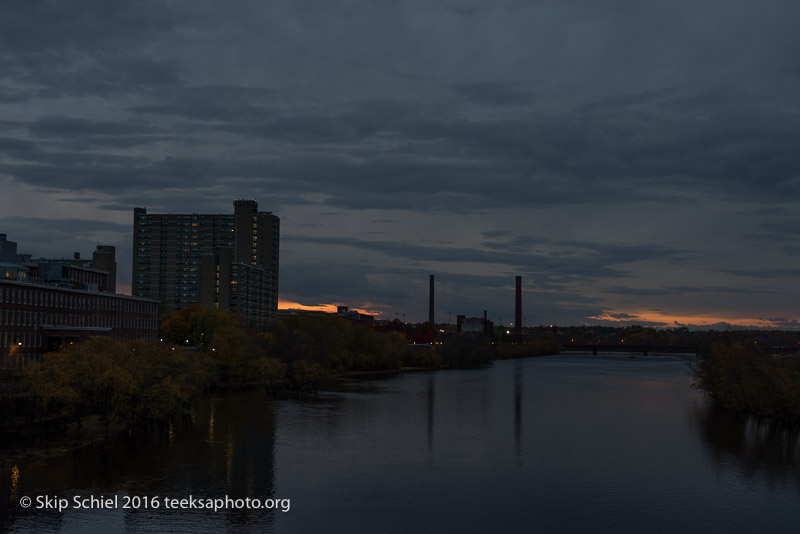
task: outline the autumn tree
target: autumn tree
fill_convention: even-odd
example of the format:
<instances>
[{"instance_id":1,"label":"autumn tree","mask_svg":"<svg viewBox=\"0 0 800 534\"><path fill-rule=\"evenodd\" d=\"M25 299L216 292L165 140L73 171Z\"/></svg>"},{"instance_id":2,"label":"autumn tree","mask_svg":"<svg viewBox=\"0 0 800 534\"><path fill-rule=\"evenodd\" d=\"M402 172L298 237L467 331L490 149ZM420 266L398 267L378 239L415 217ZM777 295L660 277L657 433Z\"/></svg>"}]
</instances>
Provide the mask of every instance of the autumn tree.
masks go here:
<instances>
[{"instance_id":1,"label":"autumn tree","mask_svg":"<svg viewBox=\"0 0 800 534\"><path fill-rule=\"evenodd\" d=\"M195 303L188 307L168 314L161 321L159 330L161 338L177 345L189 345L201 350L209 350L216 332L221 329L241 327L238 317L231 312L209 307L202 307Z\"/></svg>"},{"instance_id":2,"label":"autumn tree","mask_svg":"<svg viewBox=\"0 0 800 534\"><path fill-rule=\"evenodd\" d=\"M86 415L96 415L106 423L138 424L162 418L188 407L190 402L207 384L210 377L211 362L207 357L182 350L175 350L162 344L140 341L125 342L105 337L99 337L69 346L60 351L45 354L42 363L30 366L26 371L25 379L41 414L72 420L80 425Z\"/></svg>"}]
</instances>

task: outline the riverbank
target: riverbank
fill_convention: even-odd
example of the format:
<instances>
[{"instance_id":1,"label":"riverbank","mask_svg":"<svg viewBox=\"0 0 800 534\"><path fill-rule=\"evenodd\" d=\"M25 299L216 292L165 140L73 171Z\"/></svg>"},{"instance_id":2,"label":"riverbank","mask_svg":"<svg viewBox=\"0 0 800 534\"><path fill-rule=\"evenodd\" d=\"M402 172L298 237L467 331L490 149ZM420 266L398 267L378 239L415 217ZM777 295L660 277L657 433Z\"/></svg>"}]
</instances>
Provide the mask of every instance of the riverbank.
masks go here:
<instances>
[{"instance_id":1,"label":"riverbank","mask_svg":"<svg viewBox=\"0 0 800 534\"><path fill-rule=\"evenodd\" d=\"M162 322L163 342L121 341L100 337L65 347L61 351L45 354L42 363L21 371L5 397L0 396L0 431L10 436L5 441L20 441L33 448L30 441L73 426L83 433L65 432L55 447L75 448L113 436L113 428L134 429L157 423L190 409L194 398L218 388L259 387L275 398L315 396L329 380L447 369L480 368L498 359L520 358L557 353L559 348L552 339L532 341L524 345L496 342L481 333L454 334L437 343L410 345L407 336L393 330L383 330L357 324L340 317L316 316L292 316L281 319L270 334L243 328L232 314L194 306L168 316ZM99 420L108 431L84 424L92 418Z\"/></svg>"},{"instance_id":2,"label":"riverbank","mask_svg":"<svg viewBox=\"0 0 800 534\"><path fill-rule=\"evenodd\" d=\"M173 412L164 416L137 423L103 420L98 414L86 414L73 421L53 417L35 420L28 415L15 417L13 422L2 427L3 437L0 452L4 461L16 461L21 459L57 457L73 451L119 439L148 425L169 420ZM317 383L321 391L338 390L335 386L327 387L338 380L357 379L413 373L449 370L458 368L439 364L439 366L411 366L392 369L356 370L322 375ZM275 399L287 399L306 398L314 392L296 390L285 387L269 391L263 384L241 383L227 384L214 384L203 393L196 394L200 399L224 392L235 392L251 390L258 390ZM542 347L512 350L507 345L500 360L513 359L545 355ZM29 414L36 409L26 403L35 402L32 394L27 394L25 399L16 398L17 409L21 401L25 402L22 412ZM21 375L16 377L16 381L24 380ZM483 365L491 365L491 360ZM509 358L512 353L516 356Z\"/></svg>"}]
</instances>

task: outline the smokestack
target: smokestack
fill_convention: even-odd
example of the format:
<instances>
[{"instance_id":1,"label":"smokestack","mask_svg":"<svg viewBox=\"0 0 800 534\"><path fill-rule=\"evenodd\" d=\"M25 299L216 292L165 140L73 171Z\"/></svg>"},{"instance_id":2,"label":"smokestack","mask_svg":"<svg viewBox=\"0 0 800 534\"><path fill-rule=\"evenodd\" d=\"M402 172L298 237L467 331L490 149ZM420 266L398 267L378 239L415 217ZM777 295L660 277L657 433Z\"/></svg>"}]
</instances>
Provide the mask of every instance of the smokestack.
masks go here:
<instances>
[{"instance_id":1,"label":"smokestack","mask_svg":"<svg viewBox=\"0 0 800 534\"><path fill-rule=\"evenodd\" d=\"M515 319L514 330L516 335L521 335L522 331L522 299L521 276L516 276L516 283L515 306Z\"/></svg>"},{"instance_id":2,"label":"smokestack","mask_svg":"<svg viewBox=\"0 0 800 534\"><path fill-rule=\"evenodd\" d=\"M429 317L428 321L433 325L435 317L434 312L434 275L430 275L429 300Z\"/></svg>"}]
</instances>

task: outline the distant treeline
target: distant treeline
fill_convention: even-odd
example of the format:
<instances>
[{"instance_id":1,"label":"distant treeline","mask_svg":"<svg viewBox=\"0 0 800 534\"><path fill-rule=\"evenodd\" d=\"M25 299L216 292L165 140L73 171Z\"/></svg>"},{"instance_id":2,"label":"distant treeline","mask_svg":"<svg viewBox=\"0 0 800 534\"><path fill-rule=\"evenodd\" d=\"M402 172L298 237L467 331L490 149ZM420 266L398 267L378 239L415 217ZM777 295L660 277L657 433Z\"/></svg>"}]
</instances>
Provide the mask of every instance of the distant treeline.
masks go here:
<instances>
[{"instance_id":1,"label":"distant treeline","mask_svg":"<svg viewBox=\"0 0 800 534\"><path fill-rule=\"evenodd\" d=\"M685 327L663 328L655 328L638 325L620 327L598 326L565 327L553 325L526 328L524 332L536 337L552 335L558 343L565 346L572 344L584 345L627 346L632 345L654 347L696 347L702 351L706 350L714 343L722 343L726 344L741 343L762 346L795 346L800 348L800 336L797 331L724 329L692 330Z\"/></svg>"}]
</instances>

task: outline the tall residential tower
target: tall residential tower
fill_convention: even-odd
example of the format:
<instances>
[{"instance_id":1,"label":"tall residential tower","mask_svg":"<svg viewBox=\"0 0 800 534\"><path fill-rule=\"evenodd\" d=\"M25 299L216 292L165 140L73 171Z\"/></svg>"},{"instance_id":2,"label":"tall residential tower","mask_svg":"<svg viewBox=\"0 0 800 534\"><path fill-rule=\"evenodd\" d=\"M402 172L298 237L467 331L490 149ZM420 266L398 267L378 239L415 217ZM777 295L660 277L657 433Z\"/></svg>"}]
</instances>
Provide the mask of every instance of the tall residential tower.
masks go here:
<instances>
[{"instance_id":1,"label":"tall residential tower","mask_svg":"<svg viewBox=\"0 0 800 534\"><path fill-rule=\"evenodd\" d=\"M258 211L256 200L234 200L234 214L150 214L143 208L134 208L133 269L132 294L161 301L161 313L176 311L195 303L231 311L237 314L245 325L252 325L263 329L273 325L277 315L279 258L280 220L270 212Z\"/></svg>"}]
</instances>

